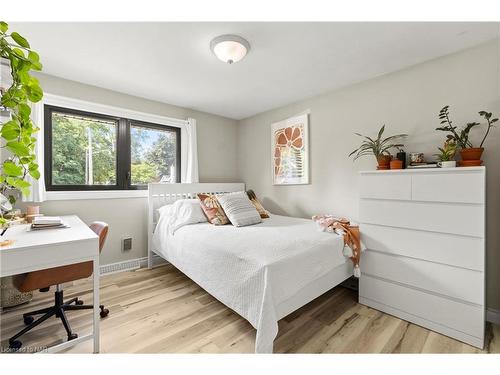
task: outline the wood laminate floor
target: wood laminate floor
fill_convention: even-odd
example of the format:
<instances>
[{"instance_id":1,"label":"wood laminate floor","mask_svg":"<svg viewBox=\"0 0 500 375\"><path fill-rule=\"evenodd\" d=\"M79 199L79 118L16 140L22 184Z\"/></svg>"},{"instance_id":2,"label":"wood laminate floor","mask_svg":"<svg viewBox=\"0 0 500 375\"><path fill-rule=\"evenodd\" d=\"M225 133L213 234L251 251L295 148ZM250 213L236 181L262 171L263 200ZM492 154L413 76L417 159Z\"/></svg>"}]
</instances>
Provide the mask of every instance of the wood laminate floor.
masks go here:
<instances>
[{"instance_id":1,"label":"wood laminate floor","mask_svg":"<svg viewBox=\"0 0 500 375\"><path fill-rule=\"evenodd\" d=\"M215 299L170 264L150 270L144 269L101 277L101 300L110 310L109 316L101 321L101 353L253 353L256 332L249 323ZM284 353L500 353L500 326L488 324L486 345L483 351L357 303L356 292L340 287L336 287L279 322L279 333L275 343L275 352ZM36 292L32 301L25 305L3 311L0 320L0 347L8 348L8 338L23 328L22 313L48 306L53 300L53 287L49 293ZM21 338L25 347L44 347L65 341L66 335L59 319L51 318ZM67 313L74 332L82 334L91 331L91 311L72 311ZM82 280L65 289L65 299L78 296L87 303L91 303L91 281ZM71 352L91 352L91 342L87 341L67 350Z\"/></svg>"}]
</instances>

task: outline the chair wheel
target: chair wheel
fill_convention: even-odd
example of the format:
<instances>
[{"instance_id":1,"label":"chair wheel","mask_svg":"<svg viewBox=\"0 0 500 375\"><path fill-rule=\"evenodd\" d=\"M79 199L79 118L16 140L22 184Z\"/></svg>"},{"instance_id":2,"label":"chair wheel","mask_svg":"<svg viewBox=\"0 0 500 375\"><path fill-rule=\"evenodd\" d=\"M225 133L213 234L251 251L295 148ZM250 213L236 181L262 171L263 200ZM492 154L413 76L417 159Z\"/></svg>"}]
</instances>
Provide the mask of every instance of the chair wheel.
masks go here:
<instances>
[{"instance_id":1,"label":"chair wheel","mask_svg":"<svg viewBox=\"0 0 500 375\"><path fill-rule=\"evenodd\" d=\"M9 342L9 348L15 351L19 350L22 346L22 342L18 340L13 340L15 341Z\"/></svg>"},{"instance_id":2,"label":"chair wheel","mask_svg":"<svg viewBox=\"0 0 500 375\"><path fill-rule=\"evenodd\" d=\"M100 312L100 317L103 318L107 317L109 313L109 310L105 308L102 308Z\"/></svg>"},{"instance_id":3,"label":"chair wheel","mask_svg":"<svg viewBox=\"0 0 500 375\"><path fill-rule=\"evenodd\" d=\"M77 305L83 305L84 303L84 301L80 300L76 300L75 303Z\"/></svg>"},{"instance_id":4,"label":"chair wheel","mask_svg":"<svg viewBox=\"0 0 500 375\"><path fill-rule=\"evenodd\" d=\"M32 324L34 320L33 316L25 316L24 318L23 316L24 323L25 325L29 325Z\"/></svg>"},{"instance_id":5,"label":"chair wheel","mask_svg":"<svg viewBox=\"0 0 500 375\"><path fill-rule=\"evenodd\" d=\"M70 334L72 335L68 335L68 341L70 341L74 339L78 338L78 334L74 333Z\"/></svg>"}]
</instances>

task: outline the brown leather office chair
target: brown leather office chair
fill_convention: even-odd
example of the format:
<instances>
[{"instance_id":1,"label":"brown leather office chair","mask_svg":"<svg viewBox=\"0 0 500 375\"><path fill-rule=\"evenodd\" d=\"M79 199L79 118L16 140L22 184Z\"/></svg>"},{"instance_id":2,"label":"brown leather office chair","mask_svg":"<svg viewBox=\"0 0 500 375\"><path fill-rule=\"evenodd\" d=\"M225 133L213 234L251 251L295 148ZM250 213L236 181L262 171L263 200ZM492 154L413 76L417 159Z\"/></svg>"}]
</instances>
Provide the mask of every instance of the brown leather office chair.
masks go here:
<instances>
[{"instance_id":1,"label":"brown leather office chair","mask_svg":"<svg viewBox=\"0 0 500 375\"><path fill-rule=\"evenodd\" d=\"M22 342L16 339L54 315L61 319L68 336L68 341L78 337L77 333L73 333L64 311L88 309L93 309L93 305L83 305L83 301L76 297L66 302L63 301L63 292L61 284L80 279L90 277L93 272L93 265L91 261L80 263L36 271L18 275L14 279L14 286L21 292L28 292L38 289L42 291L48 291L51 285L56 285L55 297L53 306L23 314L24 323L28 326L9 339L9 345L11 349L17 350L22 346ZM99 252L103 248L108 232L108 225L103 222L94 222L88 226L99 236ZM101 310L100 315L102 318L108 316L109 310L100 305ZM44 314L35 321L32 315L38 315Z\"/></svg>"}]
</instances>

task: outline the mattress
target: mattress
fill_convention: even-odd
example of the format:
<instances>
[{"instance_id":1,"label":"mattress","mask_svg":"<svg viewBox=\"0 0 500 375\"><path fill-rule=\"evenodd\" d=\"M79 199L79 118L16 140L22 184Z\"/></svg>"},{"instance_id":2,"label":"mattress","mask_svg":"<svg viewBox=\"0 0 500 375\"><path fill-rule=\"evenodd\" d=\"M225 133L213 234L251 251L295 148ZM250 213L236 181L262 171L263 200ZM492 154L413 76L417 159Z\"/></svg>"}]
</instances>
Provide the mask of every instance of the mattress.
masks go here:
<instances>
[{"instance_id":1,"label":"mattress","mask_svg":"<svg viewBox=\"0 0 500 375\"><path fill-rule=\"evenodd\" d=\"M245 227L235 227L231 225L217 226L207 223L186 225L172 233L166 226L166 220L159 219L153 238L153 249L217 299L249 321L257 330L256 353L272 353L274 339L278 331L276 307L281 303L294 296L303 288L348 261L342 254L344 244L342 236L332 233L321 232L311 220L274 215L259 224Z\"/></svg>"}]
</instances>

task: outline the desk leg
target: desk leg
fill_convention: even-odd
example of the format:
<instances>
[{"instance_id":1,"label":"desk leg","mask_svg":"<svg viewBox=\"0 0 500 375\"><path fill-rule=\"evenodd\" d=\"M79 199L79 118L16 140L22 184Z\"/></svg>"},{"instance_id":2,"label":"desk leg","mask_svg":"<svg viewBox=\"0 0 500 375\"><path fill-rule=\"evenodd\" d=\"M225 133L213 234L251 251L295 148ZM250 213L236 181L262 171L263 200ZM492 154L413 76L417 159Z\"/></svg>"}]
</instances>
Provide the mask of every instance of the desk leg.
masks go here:
<instances>
[{"instance_id":1,"label":"desk leg","mask_svg":"<svg viewBox=\"0 0 500 375\"><path fill-rule=\"evenodd\" d=\"M100 350L100 333L99 329L100 317L100 310L99 306L100 302L99 297L99 279L100 275L99 264L99 255L93 259L93 265L93 316L93 352L98 354Z\"/></svg>"}]
</instances>

